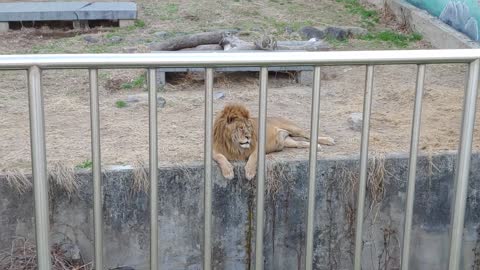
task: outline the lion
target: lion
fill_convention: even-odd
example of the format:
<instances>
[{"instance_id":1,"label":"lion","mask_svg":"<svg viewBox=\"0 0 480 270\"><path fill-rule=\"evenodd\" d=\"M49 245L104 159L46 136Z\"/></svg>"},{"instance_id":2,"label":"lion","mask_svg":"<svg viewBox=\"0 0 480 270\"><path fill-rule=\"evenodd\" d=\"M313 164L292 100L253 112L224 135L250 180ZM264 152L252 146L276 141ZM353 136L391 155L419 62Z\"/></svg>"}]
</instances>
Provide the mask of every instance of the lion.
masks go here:
<instances>
[{"instance_id":1,"label":"lion","mask_svg":"<svg viewBox=\"0 0 480 270\"><path fill-rule=\"evenodd\" d=\"M245 175L248 180L255 178L257 163L257 148L258 144L257 139L258 119L250 117L250 113L245 106L238 104L231 104L225 106L223 110L218 114L215 120L213 130L213 158L219 166L224 177L229 180L233 179L234 175L233 166L229 161L247 161L245 168ZM297 141L291 137L301 137L306 139L310 139L310 134L292 122L286 119L277 117L267 117L265 154L281 151L285 148L308 148L311 143L304 141ZM335 145L334 139L329 137L318 137L317 144L329 145Z\"/></svg>"}]
</instances>

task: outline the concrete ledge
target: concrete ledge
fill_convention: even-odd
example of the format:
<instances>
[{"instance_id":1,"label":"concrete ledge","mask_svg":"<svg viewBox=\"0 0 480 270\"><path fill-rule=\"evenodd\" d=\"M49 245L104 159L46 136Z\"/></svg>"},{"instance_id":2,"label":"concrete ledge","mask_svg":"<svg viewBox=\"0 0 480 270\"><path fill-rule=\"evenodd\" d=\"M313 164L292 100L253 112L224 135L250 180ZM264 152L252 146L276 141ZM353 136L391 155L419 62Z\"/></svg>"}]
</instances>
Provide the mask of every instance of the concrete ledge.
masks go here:
<instances>
[{"instance_id":1,"label":"concrete ledge","mask_svg":"<svg viewBox=\"0 0 480 270\"><path fill-rule=\"evenodd\" d=\"M7 22L0 22L0 32L5 32L9 30L9 23Z\"/></svg>"},{"instance_id":2,"label":"concrete ledge","mask_svg":"<svg viewBox=\"0 0 480 270\"><path fill-rule=\"evenodd\" d=\"M473 41L467 36L444 23L437 18L431 15L426 11L420 9L410 4L403 0L385 0L399 21L408 25L415 31L420 33L428 41L435 47L441 49L457 49L480 48L480 44ZM375 0L365 0L367 1L375 4Z\"/></svg>"},{"instance_id":3,"label":"concrete ledge","mask_svg":"<svg viewBox=\"0 0 480 270\"><path fill-rule=\"evenodd\" d=\"M163 87L166 83L166 73L189 72L204 72L205 68L190 68L186 67L184 68L178 67L180 68L157 68L156 71L157 83L157 87ZM300 74L306 72L309 74L313 74L313 68L309 66L290 66L288 67L269 67L268 70L272 72L297 72ZM257 67L225 67L223 68L216 68L215 71L218 72L259 72L261 68ZM310 75L310 78L313 78L312 75Z\"/></svg>"},{"instance_id":4,"label":"concrete ledge","mask_svg":"<svg viewBox=\"0 0 480 270\"><path fill-rule=\"evenodd\" d=\"M157 81L157 86L160 87L164 86L166 83L166 73L187 72L204 72L205 68L187 67L165 68L160 67L156 69ZM300 73L304 71L308 72L313 71L313 67L309 66L290 66L278 67L268 67L268 70L272 72L298 72ZM217 72L259 72L261 67L221 67L214 70ZM193 51L185 50L180 51L152 51L152 53L212 53L216 53L220 51L201 51L191 50ZM243 52L254 53L259 52L254 50L247 51L241 51ZM230 51L234 53L239 51ZM225 52L224 50L219 52Z\"/></svg>"},{"instance_id":5,"label":"concrete ledge","mask_svg":"<svg viewBox=\"0 0 480 270\"><path fill-rule=\"evenodd\" d=\"M136 3L132 2L15 2L13 3L0 3L0 22L36 21L65 21L88 20L133 20L137 18L137 8Z\"/></svg>"},{"instance_id":6,"label":"concrete ledge","mask_svg":"<svg viewBox=\"0 0 480 270\"><path fill-rule=\"evenodd\" d=\"M162 269L201 269L203 224L203 165L199 163L182 166L162 166L159 170L158 186L159 196L158 214L159 226L159 262ZM356 188L359 166L357 157L321 158L317 163L315 224L314 233L314 269L352 269L352 255L354 223ZM304 264L305 216L307 194L308 160L279 160L268 162L265 204L265 269L289 270L302 268ZM420 156L418 160L412 238L411 269L444 269L448 262L450 211L453 196L456 154L444 153L431 156ZM148 269L149 235L148 190L139 189L132 168L128 166L107 167L103 174L104 208L105 269L121 265L130 266L137 270ZM377 269L379 263L389 261L389 269L398 269L400 253L399 242L402 238L406 183L408 175L408 159L406 154L392 155L370 162L371 172L383 172L370 178L367 187L367 202L364 231L363 269ZM236 177L229 182L222 178L216 165L213 172L213 265L215 269L253 269L255 225L255 181L244 180L242 162L235 166ZM85 260L93 259L92 178L88 169L76 173L78 191L71 195L51 178L50 201L51 238L55 242L67 238L80 247ZM31 189L21 194L0 176L0 251L10 247L12 237L20 235L34 240L33 197ZM480 236L477 231L480 221L480 156L477 152L472 157L463 242L463 269L473 269L476 248L480 243Z\"/></svg>"}]
</instances>

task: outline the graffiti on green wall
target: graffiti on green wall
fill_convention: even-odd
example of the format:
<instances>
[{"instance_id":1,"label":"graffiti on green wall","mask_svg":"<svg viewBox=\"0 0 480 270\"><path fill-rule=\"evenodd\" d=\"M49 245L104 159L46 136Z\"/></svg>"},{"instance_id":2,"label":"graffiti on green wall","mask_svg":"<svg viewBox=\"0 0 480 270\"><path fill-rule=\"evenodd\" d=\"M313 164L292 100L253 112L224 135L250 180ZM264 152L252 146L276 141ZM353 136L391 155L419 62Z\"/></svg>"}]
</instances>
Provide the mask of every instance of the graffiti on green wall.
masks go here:
<instances>
[{"instance_id":1,"label":"graffiti on green wall","mask_svg":"<svg viewBox=\"0 0 480 270\"><path fill-rule=\"evenodd\" d=\"M479 32L478 23L480 19L480 0L466 0L460 1L456 0L406 0L416 6L427 11L434 16L438 17L442 21L468 36L475 41L479 41L480 37Z\"/></svg>"}]
</instances>

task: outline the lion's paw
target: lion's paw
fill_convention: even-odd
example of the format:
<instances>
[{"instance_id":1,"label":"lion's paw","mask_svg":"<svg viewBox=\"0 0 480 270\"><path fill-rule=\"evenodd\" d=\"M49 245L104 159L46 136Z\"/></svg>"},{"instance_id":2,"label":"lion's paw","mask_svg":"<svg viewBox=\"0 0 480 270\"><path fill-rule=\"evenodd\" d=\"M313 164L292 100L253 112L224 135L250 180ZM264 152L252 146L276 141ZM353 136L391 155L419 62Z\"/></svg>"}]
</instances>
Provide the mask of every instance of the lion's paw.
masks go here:
<instances>
[{"instance_id":1,"label":"lion's paw","mask_svg":"<svg viewBox=\"0 0 480 270\"><path fill-rule=\"evenodd\" d=\"M320 144L327 145L331 146L336 144L335 140L333 138L329 137L320 137L318 141Z\"/></svg>"},{"instance_id":2,"label":"lion's paw","mask_svg":"<svg viewBox=\"0 0 480 270\"><path fill-rule=\"evenodd\" d=\"M256 164L253 162L248 163L248 161L245 167L245 175L247 179L247 180L251 180L255 177L256 173Z\"/></svg>"},{"instance_id":3,"label":"lion's paw","mask_svg":"<svg viewBox=\"0 0 480 270\"><path fill-rule=\"evenodd\" d=\"M225 166L221 166L222 175L223 175L225 179L230 180L232 180L234 177L234 168L232 164L231 163L227 163L223 165Z\"/></svg>"}]
</instances>

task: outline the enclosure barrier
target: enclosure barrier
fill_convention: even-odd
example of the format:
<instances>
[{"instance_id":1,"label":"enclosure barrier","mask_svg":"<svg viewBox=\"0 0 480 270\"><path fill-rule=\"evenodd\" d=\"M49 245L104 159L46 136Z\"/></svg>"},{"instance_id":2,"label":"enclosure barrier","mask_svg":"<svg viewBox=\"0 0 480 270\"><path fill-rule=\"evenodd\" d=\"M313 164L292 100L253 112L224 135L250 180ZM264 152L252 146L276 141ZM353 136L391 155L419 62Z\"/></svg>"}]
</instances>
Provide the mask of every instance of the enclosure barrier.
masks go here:
<instances>
[{"instance_id":1,"label":"enclosure barrier","mask_svg":"<svg viewBox=\"0 0 480 270\"><path fill-rule=\"evenodd\" d=\"M151 228L150 269L158 269L158 240L157 183L158 179L157 112L155 77L155 67L206 67L205 118L205 159L203 269L212 269L212 136L213 114L213 78L215 68L229 66L260 66L259 129L257 187L255 270L263 269L264 180L265 176L265 152L268 66L314 66L311 117L311 134L309 160L308 195L307 204L305 269L312 270L317 148L316 141L320 108L320 66L335 65L366 65L366 76L360 156L360 179L358 197L354 262L354 270L361 270L363 223L368 161L369 124L374 83L374 65L413 64L418 65L413 120L412 124L404 234L402 245L401 268L407 270L409 265L410 243L415 186L415 177L424 81L426 64L455 63L465 63L469 65L464 100L461 134L455 179L455 194L449 258L449 270L458 270L460 264L465 211L475 117L477 92L480 66L480 49L460 50L365 51L339 52L286 52L236 53L138 54L15 55L0 56L0 70L28 70L29 105L31 140L32 168L35 202L35 222L38 270L47 270L51 268L49 247L48 188L43 100L41 78L41 71L47 69L88 69L90 77L92 163L94 195L95 269L103 269L102 188L98 86L98 69L148 68L149 80L149 128L150 224Z\"/></svg>"}]
</instances>

